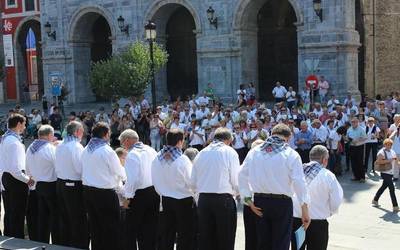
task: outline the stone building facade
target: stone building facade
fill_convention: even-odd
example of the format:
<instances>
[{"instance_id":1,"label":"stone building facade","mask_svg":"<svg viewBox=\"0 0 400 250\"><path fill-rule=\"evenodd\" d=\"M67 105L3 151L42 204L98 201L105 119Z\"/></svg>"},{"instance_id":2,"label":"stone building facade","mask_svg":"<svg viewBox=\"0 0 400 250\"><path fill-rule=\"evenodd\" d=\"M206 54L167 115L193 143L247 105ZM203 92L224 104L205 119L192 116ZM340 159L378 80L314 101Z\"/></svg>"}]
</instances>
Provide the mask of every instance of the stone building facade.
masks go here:
<instances>
[{"instance_id":1,"label":"stone building facade","mask_svg":"<svg viewBox=\"0 0 400 250\"><path fill-rule=\"evenodd\" d=\"M44 79L53 73L61 73L64 82L71 92L69 99L70 103L91 101L95 98L90 89L89 82L90 61L101 60L121 50L134 41L144 39L144 26L147 20L152 20L157 24L158 42L165 45L170 56L168 64L156 77L158 99L171 95L201 92L206 88L208 83L213 83L216 94L226 100L233 99L240 84L252 82L257 86L259 95L268 99L276 80L301 90L307 75L314 73L325 76L331 84L331 92L344 97L348 92L359 96L359 68L358 64L360 39L356 26L355 0L322 0L323 17L321 21L314 11L313 0L101 0L41 0L41 15L42 31L46 22L50 22L52 30L58 35L55 40L42 33ZM218 22L218 26L211 25L207 17L207 10L210 6L214 9ZM118 26L117 18L124 17L129 33L122 32ZM50 82L45 80L45 93L50 94Z\"/></svg>"},{"instance_id":2,"label":"stone building facade","mask_svg":"<svg viewBox=\"0 0 400 250\"><path fill-rule=\"evenodd\" d=\"M400 2L397 0L388 0L384 1L372 0L360 0L360 11L357 11L359 23L359 27L364 28L361 39L363 44L363 50L359 53L363 53L365 59L361 64L361 69L364 68L364 79L360 79L360 82L364 81L362 88L371 98L378 94L384 96L389 94L394 91L400 91L400 79L398 73L400 70L400 47L399 43L400 39Z\"/></svg>"}]
</instances>

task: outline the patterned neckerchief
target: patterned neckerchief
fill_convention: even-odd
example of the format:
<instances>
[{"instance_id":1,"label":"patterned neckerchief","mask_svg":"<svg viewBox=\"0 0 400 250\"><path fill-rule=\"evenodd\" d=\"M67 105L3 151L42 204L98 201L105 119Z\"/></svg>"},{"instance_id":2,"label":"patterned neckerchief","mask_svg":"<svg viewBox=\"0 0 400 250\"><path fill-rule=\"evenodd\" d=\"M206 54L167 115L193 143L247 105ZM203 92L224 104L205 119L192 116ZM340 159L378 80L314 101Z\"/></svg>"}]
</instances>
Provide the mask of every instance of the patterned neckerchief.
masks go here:
<instances>
[{"instance_id":1,"label":"patterned neckerchief","mask_svg":"<svg viewBox=\"0 0 400 250\"><path fill-rule=\"evenodd\" d=\"M271 136L262 144L260 148L262 152L266 153L267 154L277 154L283 151L289 146L284 139L281 138L277 136Z\"/></svg>"},{"instance_id":2,"label":"patterned neckerchief","mask_svg":"<svg viewBox=\"0 0 400 250\"><path fill-rule=\"evenodd\" d=\"M136 143L132 146L131 151L132 149L136 149L143 150L144 148L144 144L142 142L138 142Z\"/></svg>"},{"instance_id":3,"label":"patterned neckerchief","mask_svg":"<svg viewBox=\"0 0 400 250\"><path fill-rule=\"evenodd\" d=\"M92 138L89 142L87 146L89 152L92 153L97 149L103 146L108 144L109 143L105 140L100 138L93 137L95 138Z\"/></svg>"},{"instance_id":4,"label":"patterned neckerchief","mask_svg":"<svg viewBox=\"0 0 400 250\"><path fill-rule=\"evenodd\" d=\"M322 169L323 168L320 163L316 162L317 161L313 161L309 163L303 164L303 169L305 176L306 181L308 185L309 185L312 181L319 173Z\"/></svg>"},{"instance_id":5,"label":"patterned neckerchief","mask_svg":"<svg viewBox=\"0 0 400 250\"><path fill-rule=\"evenodd\" d=\"M30 144L29 151L33 154L35 154L37 152L43 147L49 143L49 141L41 139L36 139L36 141L35 139L31 145Z\"/></svg>"},{"instance_id":6,"label":"patterned neckerchief","mask_svg":"<svg viewBox=\"0 0 400 250\"><path fill-rule=\"evenodd\" d=\"M215 147L221 147L227 145L223 142L218 140L214 140L210 145L210 146Z\"/></svg>"},{"instance_id":7,"label":"patterned neckerchief","mask_svg":"<svg viewBox=\"0 0 400 250\"><path fill-rule=\"evenodd\" d=\"M79 138L75 137L77 136L72 135L68 135L63 139L63 143L67 143L72 142L74 141L79 142Z\"/></svg>"},{"instance_id":8,"label":"patterned neckerchief","mask_svg":"<svg viewBox=\"0 0 400 250\"><path fill-rule=\"evenodd\" d=\"M173 146L164 146L162 150L158 153L158 158L160 161L164 161L162 160L169 162L169 161L173 162L177 159L182 155L182 150L177 147Z\"/></svg>"},{"instance_id":9,"label":"patterned neckerchief","mask_svg":"<svg viewBox=\"0 0 400 250\"><path fill-rule=\"evenodd\" d=\"M20 136L21 135L19 135L15 132L9 129L0 137L0 143L2 143L6 137L10 136L14 136L16 138L21 142L22 142L22 140Z\"/></svg>"}]
</instances>

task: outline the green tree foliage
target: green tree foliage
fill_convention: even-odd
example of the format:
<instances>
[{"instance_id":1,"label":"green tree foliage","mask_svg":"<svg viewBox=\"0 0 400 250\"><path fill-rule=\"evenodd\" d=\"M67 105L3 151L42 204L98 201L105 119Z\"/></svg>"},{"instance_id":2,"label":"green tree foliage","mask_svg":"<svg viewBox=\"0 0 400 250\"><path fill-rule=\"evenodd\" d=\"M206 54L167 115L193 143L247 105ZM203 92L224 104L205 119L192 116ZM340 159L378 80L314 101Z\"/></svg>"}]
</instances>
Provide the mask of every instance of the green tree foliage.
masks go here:
<instances>
[{"instance_id":1,"label":"green tree foliage","mask_svg":"<svg viewBox=\"0 0 400 250\"><path fill-rule=\"evenodd\" d=\"M93 63L90 78L91 87L95 94L101 97L109 99L115 97L123 97L140 96L145 92L151 79L151 65L149 45L143 42L136 42L131 45L123 52L110 58L110 59ZM161 46L154 44L154 62L155 74L166 64L168 56L166 52Z\"/></svg>"}]
</instances>

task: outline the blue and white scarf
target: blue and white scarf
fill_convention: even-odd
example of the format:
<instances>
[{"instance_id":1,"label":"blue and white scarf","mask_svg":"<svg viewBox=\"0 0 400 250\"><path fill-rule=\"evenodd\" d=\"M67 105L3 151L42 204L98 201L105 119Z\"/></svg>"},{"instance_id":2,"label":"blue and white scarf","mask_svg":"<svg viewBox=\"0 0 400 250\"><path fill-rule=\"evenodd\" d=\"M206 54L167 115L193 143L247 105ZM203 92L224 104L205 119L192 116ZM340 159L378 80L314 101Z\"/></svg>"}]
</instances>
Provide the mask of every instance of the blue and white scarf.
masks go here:
<instances>
[{"instance_id":1,"label":"blue and white scarf","mask_svg":"<svg viewBox=\"0 0 400 250\"><path fill-rule=\"evenodd\" d=\"M158 159L161 161L170 161L174 162L177 159L182 155L182 150L177 147L171 146L164 146L162 150L158 153Z\"/></svg>"},{"instance_id":2,"label":"blue and white scarf","mask_svg":"<svg viewBox=\"0 0 400 250\"><path fill-rule=\"evenodd\" d=\"M212 147L219 147L227 145L223 142L218 140L214 140L210 145Z\"/></svg>"},{"instance_id":3,"label":"blue and white scarf","mask_svg":"<svg viewBox=\"0 0 400 250\"><path fill-rule=\"evenodd\" d=\"M14 136L16 138L21 142L22 142L22 140L20 136L21 135L19 135L13 131L9 129L0 137L0 143L2 143L6 137L10 136Z\"/></svg>"},{"instance_id":4,"label":"blue and white scarf","mask_svg":"<svg viewBox=\"0 0 400 250\"><path fill-rule=\"evenodd\" d=\"M285 150L289 146L284 139L281 138L277 136L271 136L260 146L260 150L265 153L268 154L277 154Z\"/></svg>"},{"instance_id":5,"label":"blue and white scarf","mask_svg":"<svg viewBox=\"0 0 400 250\"><path fill-rule=\"evenodd\" d=\"M72 142L74 141L79 142L79 138L75 137L77 136L71 135L67 135L67 136L63 138L63 143L67 143Z\"/></svg>"},{"instance_id":6,"label":"blue and white scarf","mask_svg":"<svg viewBox=\"0 0 400 250\"><path fill-rule=\"evenodd\" d=\"M49 143L49 141L40 139L36 139L36 141L35 139L31 145L30 144L29 151L33 154L35 154L37 152L43 147Z\"/></svg>"},{"instance_id":7,"label":"blue and white scarf","mask_svg":"<svg viewBox=\"0 0 400 250\"><path fill-rule=\"evenodd\" d=\"M306 181L308 185L309 185L312 181L319 173L322 169L323 167L318 163L319 162L313 161L309 163L303 164L303 169Z\"/></svg>"},{"instance_id":8,"label":"blue and white scarf","mask_svg":"<svg viewBox=\"0 0 400 250\"><path fill-rule=\"evenodd\" d=\"M97 149L105 145L108 145L108 142L106 140L99 138L93 137L95 138L92 138L89 142L87 146L89 152L92 153Z\"/></svg>"},{"instance_id":9,"label":"blue and white scarf","mask_svg":"<svg viewBox=\"0 0 400 250\"><path fill-rule=\"evenodd\" d=\"M139 150L143 150L145 146L142 142L138 142L133 145L132 146L129 151L133 149Z\"/></svg>"}]
</instances>

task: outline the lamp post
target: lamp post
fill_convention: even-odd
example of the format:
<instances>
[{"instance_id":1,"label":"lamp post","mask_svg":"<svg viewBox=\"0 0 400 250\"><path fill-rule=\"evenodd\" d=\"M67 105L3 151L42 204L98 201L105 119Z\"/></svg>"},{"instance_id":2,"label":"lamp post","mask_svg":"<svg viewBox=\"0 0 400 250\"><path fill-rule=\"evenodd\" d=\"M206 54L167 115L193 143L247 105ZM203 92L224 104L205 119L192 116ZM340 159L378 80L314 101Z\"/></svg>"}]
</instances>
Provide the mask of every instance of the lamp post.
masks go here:
<instances>
[{"instance_id":1,"label":"lamp post","mask_svg":"<svg viewBox=\"0 0 400 250\"><path fill-rule=\"evenodd\" d=\"M145 26L145 33L146 39L149 43L150 50L151 68L151 86L152 102L153 110L155 113L156 107L156 93L154 65L153 45L156 38L156 27L155 23L149 20Z\"/></svg>"},{"instance_id":2,"label":"lamp post","mask_svg":"<svg viewBox=\"0 0 400 250\"><path fill-rule=\"evenodd\" d=\"M45 22L47 23L44 26L45 33L47 33L48 37L50 37L54 40L56 40L56 31L52 31L52 27L50 23L49 22Z\"/></svg>"},{"instance_id":3,"label":"lamp post","mask_svg":"<svg viewBox=\"0 0 400 250\"><path fill-rule=\"evenodd\" d=\"M316 14L319 18L322 23L323 20L323 15L322 4L322 0L313 0L313 7Z\"/></svg>"}]
</instances>

